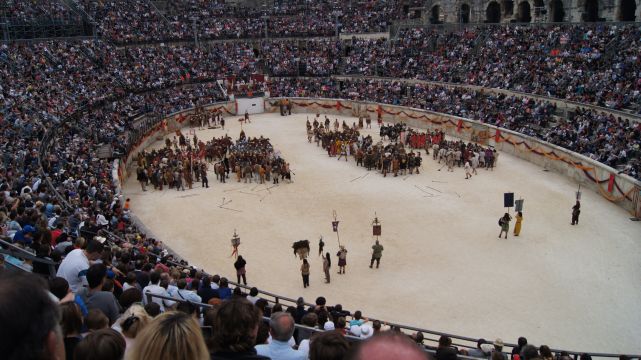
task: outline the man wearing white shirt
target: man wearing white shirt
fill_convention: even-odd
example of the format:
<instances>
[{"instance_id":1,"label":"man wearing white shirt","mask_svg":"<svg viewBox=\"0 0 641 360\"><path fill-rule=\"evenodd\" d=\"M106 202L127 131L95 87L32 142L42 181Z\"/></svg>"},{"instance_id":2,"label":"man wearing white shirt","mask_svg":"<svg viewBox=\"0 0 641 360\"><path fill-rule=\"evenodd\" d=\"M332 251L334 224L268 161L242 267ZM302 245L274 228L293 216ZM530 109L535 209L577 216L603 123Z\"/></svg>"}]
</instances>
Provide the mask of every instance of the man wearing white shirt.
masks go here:
<instances>
[{"instance_id":1,"label":"man wearing white shirt","mask_svg":"<svg viewBox=\"0 0 641 360\"><path fill-rule=\"evenodd\" d=\"M185 279L180 279L177 283L178 289L176 293L173 297L177 299L188 301L194 303L201 303L202 301L201 297L197 295L194 291L188 290L186 289L187 283Z\"/></svg>"},{"instance_id":2,"label":"man wearing white shirt","mask_svg":"<svg viewBox=\"0 0 641 360\"><path fill-rule=\"evenodd\" d=\"M270 322L270 334L273 340L268 344L263 344L255 346L256 351L260 355L269 357L273 359L286 360L306 360L308 356L308 346L301 346L301 349L295 350L290 346L288 342L292 337L295 329L293 317L289 313L283 312L278 312L273 314L272 314Z\"/></svg>"},{"instance_id":3,"label":"man wearing white shirt","mask_svg":"<svg viewBox=\"0 0 641 360\"><path fill-rule=\"evenodd\" d=\"M143 289L143 302L145 305L148 303L147 294L159 295L161 296L170 297L170 295L165 288L160 286L160 272L155 271L150 274L150 284ZM159 298L155 297L152 297L152 302L157 303L160 307L163 312L165 311L165 307L171 307L175 305L174 301Z\"/></svg>"},{"instance_id":4,"label":"man wearing white shirt","mask_svg":"<svg viewBox=\"0 0 641 360\"><path fill-rule=\"evenodd\" d=\"M248 297L247 295L247 300L251 302L253 304L255 304L258 299L259 301L260 297L258 295L258 290L256 287L252 287L250 290Z\"/></svg>"},{"instance_id":5,"label":"man wearing white shirt","mask_svg":"<svg viewBox=\"0 0 641 360\"><path fill-rule=\"evenodd\" d=\"M90 261L98 260L101 256L103 248L103 244L94 239L88 241L86 249L76 249L71 251L63 260L57 272L57 276L66 279L73 293L77 293L79 289L86 285L86 272L90 266Z\"/></svg>"}]
</instances>

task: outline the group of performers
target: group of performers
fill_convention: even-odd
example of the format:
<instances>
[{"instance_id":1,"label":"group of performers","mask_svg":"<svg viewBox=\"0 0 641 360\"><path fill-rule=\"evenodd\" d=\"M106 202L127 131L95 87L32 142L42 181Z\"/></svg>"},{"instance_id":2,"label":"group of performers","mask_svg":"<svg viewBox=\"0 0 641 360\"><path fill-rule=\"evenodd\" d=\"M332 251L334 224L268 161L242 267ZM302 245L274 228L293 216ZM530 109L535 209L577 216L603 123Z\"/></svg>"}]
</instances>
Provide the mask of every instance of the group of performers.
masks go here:
<instances>
[{"instance_id":1,"label":"group of performers","mask_svg":"<svg viewBox=\"0 0 641 360\"><path fill-rule=\"evenodd\" d=\"M215 128L220 127L224 130L225 122L223 116L222 109L217 109L208 111L204 109L203 105L199 105L195 107L194 112L189 120L191 126L200 128L198 129ZM182 124L187 118L181 113L178 117L178 122Z\"/></svg>"},{"instance_id":2,"label":"group of performers","mask_svg":"<svg viewBox=\"0 0 641 360\"><path fill-rule=\"evenodd\" d=\"M412 150L419 146L417 139L426 138L426 134L421 134L407 128L406 124L399 124L387 126L383 125L380 128L381 137L385 137L393 141L386 145L381 141L374 143L371 135L361 136L359 132L361 123L359 119L359 126L354 123L351 127L343 121L341 130L337 118L334 122L334 130L330 130L330 120L325 116L324 127L319 120L319 114L312 124L307 120L308 141L311 142L314 137L317 146L322 146L327 152L330 157L336 157L340 161L343 157L347 161L348 156L354 156L357 165L365 167L369 170L375 169L379 171L386 177L388 173L394 176L419 173L422 160L420 153ZM412 148L408 152L405 146L406 142L411 144ZM403 137L403 141L397 141Z\"/></svg>"},{"instance_id":3,"label":"group of performers","mask_svg":"<svg viewBox=\"0 0 641 360\"><path fill-rule=\"evenodd\" d=\"M426 132L419 132L403 123L388 125L379 124L379 133L381 140L375 143L370 135L360 135L359 131L363 126L363 119L367 121L368 117L360 117L358 125L354 123L350 126L344 120L341 125L336 118L333 123L327 116L322 120L317 113L314 121L310 122L309 117L306 122L308 142L316 141L317 146L322 146L327 152L329 156L347 160L348 156L354 156L357 165L365 167L369 170L375 169L381 172L385 178L387 174L402 175L420 173L422 159L420 150L424 150L428 156L432 150L433 157L439 164L443 162L448 171L453 171L456 166L465 168L466 179L471 178L473 174L477 174L477 168L493 169L497 161L498 153L495 149L461 141L451 141L445 140L445 134L439 130L434 130Z\"/></svg>"},{"instance_id":4,"label":"group of performers","mask_svg":"<svg viewBox=\"0 0 641 360\"><path fill-rule=\"evenodd\" d=\"M264 183L268 182L279 183L279 179L291 181L291 171L288 163L276 153L269 139L261 137L255 138L247 137L242 129L239 137L235 142L228 136L213 138L206 142L200 141L195 134L191 140L178 129L172 140L167 137L165 147L159 150L143 151L138 154L137 178L144 192L150 182L156 189L161 190L165 187L185 190L185 186L192 190L193 182L202 182L202 187L209 187L207 172L211 164L218 180L223 183L230 178L230 173L234 173L237 181Z\"/></svg>"},{"instance_id":5,"label":"group of performers","mask_svg":"<svg viewBox=\"0 0 641 360\"><path fill-rule=\"evenodd\" d=\"M453 172L455 166L464 167L466 172L466 178L470 178L472 174L477 174L477 168L484 168L487 170L492 170L496 164L499 153L495 149L489 148L485 148L479 145L471 143L466 143L460 140L456 141L450 141L444 140L439 143L433 145L433 159L438 161L439 165L442 161L444 163L443 167L447 166L447 170Z\"/></svg>"}]
</instances>

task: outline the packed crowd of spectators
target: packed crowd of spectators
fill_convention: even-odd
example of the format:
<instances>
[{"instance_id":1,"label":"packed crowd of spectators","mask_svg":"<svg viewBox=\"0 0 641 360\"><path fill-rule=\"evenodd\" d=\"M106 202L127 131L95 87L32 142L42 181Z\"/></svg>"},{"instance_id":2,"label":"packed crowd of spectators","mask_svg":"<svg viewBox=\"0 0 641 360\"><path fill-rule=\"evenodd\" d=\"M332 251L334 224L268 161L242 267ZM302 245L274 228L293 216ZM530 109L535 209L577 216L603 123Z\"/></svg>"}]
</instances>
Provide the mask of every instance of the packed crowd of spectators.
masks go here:
<instances>
[{"instance_id":1,"label":"packed crowd of spectators","mask_svg":"<svg viewBox=\"0 0 641 360\"><path fill-rule=\"evenodd\" d=\"M455 81L457 74L463 74L469 83L487 86L511 88L509 79L522 78L524 85L515 85L515 90L538 93L538 88L514 67L515 61L505 63L505 73L496 69L475 71L476 64L498 53L519 49L524 53L547 54L550 49L540 50L543 46L516 40L527 34L546 39L544 44L573 43L557 55L580 59L569 63L575 68L590 66L605 43L612 47L638 35L638 29L629 26L586 29L575 24L564 29L546 29L499 28L487 38L470 31L425 35L423 29L408 30L400 39L392 43L382 40L355 40L351 42L332 40L274 40L253 44L238 42L215 43L200 47L189 45L165 45L118 48L101 41L58 42L54 41L5 45L0 48L0 74L4 85L5 114L18 113L9 110L18 106L23 113L40 112L43 118L57 121L82 107L114 97L125 98L122 104L111 104L109 111L97 110L98 115L110 118L122 129L124 113L117 111L118 106L128 107L129 101L137 108L126 110L129 116L154 109L160 115L174 108L171 102L139 101L146 95L132 95L141 91L164 90L170 98L194 106L190 92L169 89L183 84L205 97L199 101L224 98L214 80L231 76L245 80L255 73L266 72L274 76L325 76L340 73ZM595 111L588 111L571 114L568 122L555 121L552 103L445 87L431 87L421 84L410 86L397 82L353 82L341 83L328 79L300 81L290 79L274 83L272 95L300 95L366 99L421 108L480 120L534 136L579 152L612 166L620 166L632 176L638 177L639 134L635 124ZM597 97L596 104L617 107L624 104L635 106L640 100L635 66L640 65L638 60L633 65L604 62L594 65L592 76L576 86L564 83L564 78L575 83L579 75L569 78L558 72L555 80L566 98L586 102ZM421 51L430 52L437 67L428 68ZM113 137L109 123L98 130ZM617 55L631 60L637 56L630 51ZM475 46L481 37L487 46ZM618 102L598 102L607 99L618 98ZM483 56L471 56L476 48ZM610 68L616 69L622 76L616 77ZM602 85L592 88L592 80ZM499 59L495 59L493 66L500 66ZM450 42L458 45L445 47ZM92 130L92 124L84 128ZM436 62L440 56L444 61Z\"/></svg>"},{"instance_id":2,"label":"packed crowd of spectators","mask_svg":"<svg viewBox=\"0 0 641 360\"><path fill-rule=\"evenodd\" d=\"M286 41L263 41L261 48L261 54L263 58L264 67L268 72L274 76L328 76L337 73L341 58L341 52L343 47L340 41L333 40L301 41Z\"/></svg>"},{"instance_id":3,"label":"packed crowd of spectators","mask_svg":"<svg viewBox=\"0 0 641 360\"><path fill-rule=\"evenodd\" d=\"M551 102L443 86L387 80L335 80L327 77L334 74L379 75L467 83L554 96L617 109L638 107L641 102L640 90L639 27L569 25L551 29L506 27L445 33L418 29L405 30L397 40L352 40L263 41L258 45L240 42L208 44L203 47L176 45L119 48L102 41L46 41L0 45L0 148L2 152L0 175L0 235L39 258L62 262L48 285L27 277L0 274L0 316L4 329L29 328L39 334L0 330L10 348L0 348L9 359L55 353L55 341L41 341L61 323L67 358L96 359L95 349L112 349L115 357L152 358L154 334L167 331L167 326L181 326L180 339L188 346L166 354L170 358L235 358L231 353L240 352L256 358L295 351L295 358L341 358L351 348L344 335L365 339L386 327L318 299L311 308L301 299L295 307L270 306L253 291L246 295L239 287L231 291L225 278L210 276L184 263L176 264L161 242L148 237L133 224L127 203L120 198L112 179L112 163L97 156L97 147L108 143L121 156L143 135L131 119L146 113L156 118L181 110L228 99L215 80L230 76L245 78L262 71L278 76L316 75L311 79L281 78L269 83L270 96L303 96L365 100L418 108L470 118L543 139L641 178L641 126L597 110L579 109L562 119ZM76 1L99 20L104 35L119 43L191 37L185 17L163 19L148 1ZM251 37L262 31L261 12L245 17L253 26L237 25L247 10L232 10L207 2L211 6L202 8L202 22L211 28L211 37ZM314 27L301 13L319 17L331 1L278 5L277 15L284 34L306 28L299 35L315 35L334 27L333 21ZM343 8L343 29L350 29L344 18L354 17L354 31L379 31L393 15L393 2L371 2L364 5L371 13ZM456 350L445 336L434 349L437 359L450 360L461 354L502 360L501 341L479 342L478 349ZM8 1L2 9L14 18L26 20L67 11L57 3L34 0L27 2ZM25 258L0 255L0 273L14 267L45 276L50 276L48 267ZM375 336L421 355L422 333L408 337L395 333L387 337ZM552 358L548 348L535 349L520 341L515 354L526 360ZM216 307L202 313L180 301L187 298ZM311 331L293 330L293 322L326 332L313 337ZM144 290L175 299L147 301ZM210 14L221 15L221 23L205 23ZM273 316L269 327L259 321L260 316ZM354 353L366 353L368 341ZM46 288L56 297L55 303L49 299ZM199 10L194 0L189 11Z\"/></svg>"},{"instance_id":4,"label":"packed crowd of spectators","mask_svg":"<svg viewBox=\"0 0 641 360\"><path fill-rule=\"evenodd\" d=\"M613 25L604 25L593 27L582 25L563 25L552 28L507 26L485 28L481 30L467 29L454 32L444 32L436 29L418 28L402 30L397 39L390 42L381 40L355 40L345 58L345 73L350 74L398 77L469 84L520 91L554 97L616 109L630 108L637 113L641 113L641 83L638 76L641 71L641 59L638 55L641 45L641 29L634 25L619 26Z\"/></svg>"},{"instance_id":5,"label":"packed crowd of spectators","mask_svg":"<svg viewBox=\"0 0 641 360\"><path fill-rule=\"evenodd\" d=\"M61 1L35 0L4 0L0 7L0 19L6 19L12 24L19 24L43 22L46 23L54 21L64 22L79 21L80 17Z\"/></svg>"},{"instance_id":6,"label":"packed crowd of spectators","mask_svg":"<svg viewBox=\"0 0 641 360\"><path fill-rule=\"evenodd\" d=\"M302 46L294 42L265 42L262 56L269 57L270 63L266 70L278 76L325 76L335 74L374 75L460 83L507 89L549 96L616 109L627 109L641 115L641 29L634 25L584 25L571 24L552 27L502 26L446 31L435 28L420 28L402 29L395 40L359 40L336 42L326 40L308 41ZM376 23L404 17L402 5L414 6L411 1L367 2L363 3L336 1L282 1L269 8L239 8L208 1L188 0L169 6L166 17L148 1L113 0L101 2L78 0L79 5L95 18L101 35L117 43L129 43L193 39L195 28L200 39L261 37L266 29L273 37L296 36L330 36L335 31L337 15L342 28L356 31L361 23ZM35 0L31 2L9 2L5 11L25 17L36 16L38 11L57 14L64 11L66 5ZM220 49L215 49L201 57L204 63L225 61L229 56L216 56ZM241 59L231 58L231 64L246 63ZM145 57L138 48L132 56ZM367 25L362 31L379 31ZM265 25L263 17L265 13L269 19ZM181 61L178 54L173 60Z\"/></svg>"},{"instance_id":7,"label":"packed crowd of spectators","mask_svg":"<svg viewBox=\"0 0 641 360\"><path fill-rule=\"evenodd\" d=\"M188 0L177 2L168 2L165 9L159 9L149 0L109 0L105 1L83 0L72 0L66 4L63 0L48 1L38 0L20 1L8 0L5 5L0 5L0 18L8 18L13 23L30 23L64 19L68 22L81 22L83 18L96 23L98 32L120 44L131 43L173 41L200 39L228 39L272 37L335 36L337 31L344 33L358 33L387 32L393 20L406 19L412 7L421 7L421 1L409 0L368 1L364 2L331 0L315 1L279 1L268 7L247 8L214 1Z\"/></svg>"}]
</instances>

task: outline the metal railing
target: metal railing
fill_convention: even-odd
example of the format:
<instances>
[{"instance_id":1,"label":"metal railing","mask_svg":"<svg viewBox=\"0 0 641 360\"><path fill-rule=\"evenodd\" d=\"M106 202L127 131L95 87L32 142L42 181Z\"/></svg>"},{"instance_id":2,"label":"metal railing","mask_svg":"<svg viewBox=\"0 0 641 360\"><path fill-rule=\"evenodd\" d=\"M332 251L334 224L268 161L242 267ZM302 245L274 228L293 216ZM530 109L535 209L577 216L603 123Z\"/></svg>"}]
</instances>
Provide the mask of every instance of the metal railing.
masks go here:
<instances>
[{"instance_id":1,"label":"metal railing","mask_svg":"<svg viewBox=\"0 0 641 360\"><path fill-rule=\"evenodd\" d=\"M49 277L52 278L56 276L56 267L58 263L51 260L46 259L38 257L32 253L26 250L12 244L4 239L0 239L0 254L8 255L19 259L28 260L32 262L39 263L47 265L49 272ZM9 264L14 267L21 270L25 270L25 269L9 262L4 261L7 264Z\"/></svg>"},{"instance_id":2,"label":"metal railing","mask_svg":"<svg viewBox=\"0 0 641 360\"><path fill-rule=\"evenodd\" d=\"M154 298L171 301L177 303L189 304L203 310L211 309L215 306L212 305L192 302L187 300L150 293L144 293L145 298L147 303L151 303ZM320 329L299 324L295 324L295 329L303 330L310 333L322 333L327 331ZM348 334L346 334L345 339L351 343L364 341L365 339ZM431 355L435 355L435 346L427 345L421 343L425 352ZM458 359L473 360L477 360L480 358L463 355L457 355ZM423 342L434 342L434 345L438 345L438 339L424 338ZM471 349L476 348L475 344L472 348L471 346L452 343L453 346L463 347ZM270 318L266 316L262 316L262 321L269 324ZM308 306L314 306L311 304L306 304ZM504 354L509 356L509 352ZM368 321L373 321L372 319L368 319ZM386 324L391 326L391 324Z\"/></svg>"}]
</instances>

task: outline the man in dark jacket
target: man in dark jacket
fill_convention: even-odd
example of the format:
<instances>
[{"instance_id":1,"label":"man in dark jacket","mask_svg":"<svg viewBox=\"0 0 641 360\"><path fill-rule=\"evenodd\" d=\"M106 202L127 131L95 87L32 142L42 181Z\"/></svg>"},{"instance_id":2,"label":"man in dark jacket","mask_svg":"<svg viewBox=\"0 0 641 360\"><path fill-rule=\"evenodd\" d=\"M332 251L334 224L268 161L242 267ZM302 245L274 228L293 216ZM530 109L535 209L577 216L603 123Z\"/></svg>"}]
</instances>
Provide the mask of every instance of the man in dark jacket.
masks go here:
<instances>
[{"instance_id":1,"label":"man in dark jacket","mask_svg":"<svg viewBox=\"0 0 641 360\"><path fill-rule=\"evenodd\" d=\"M218 310L214 327L216 331L212 340L213 350L211 357L216 360L230 360L234 359L249 360L260 360L271 359L268 357L258 355L254 347L261 317L260 312L258 308L245 299L235 298L230 300L223 302Z\"/></svg>"}]
</instances>

